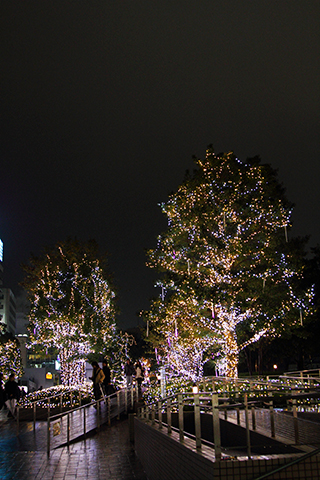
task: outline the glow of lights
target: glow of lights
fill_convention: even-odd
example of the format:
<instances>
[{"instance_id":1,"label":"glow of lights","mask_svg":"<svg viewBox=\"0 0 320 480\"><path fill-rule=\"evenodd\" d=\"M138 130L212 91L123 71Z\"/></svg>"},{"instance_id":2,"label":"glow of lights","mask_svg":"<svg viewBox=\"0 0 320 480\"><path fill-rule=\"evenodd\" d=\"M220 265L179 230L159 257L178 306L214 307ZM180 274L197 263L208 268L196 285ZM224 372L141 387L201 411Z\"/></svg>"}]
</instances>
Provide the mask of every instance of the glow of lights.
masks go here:
<instances>
[{"instance_id":1,"label":"glow of lights","mask_svg":"<svg viewBox=\"0 0 320 480\"><path fill-rule=\"evenodd\" d=\"M147 265L166 273L156 284L162 288L161 296L152 302L150 310L146 314L149 341L158 349L157 359L173 373L179 373L194 381L201 377L204 364L211 354L227 376L236 377L240 351L264 336L276 337L288 328L298 327L302 322L302 312L308 316L312 310L313 287L303 293L298 286L302 276L302 268L295 260L303 255L288 238L292 208L276 178L276 172L268 165L262 165L256 160L243 163L231 153L217 155L209 148L204 160L196 160L199 169L178 188L161 207L168 220L168 230L158 237L157 248L149 251ZM241 331L247 333L241 343L238 338Z\"/></svg>"}]
</instances>

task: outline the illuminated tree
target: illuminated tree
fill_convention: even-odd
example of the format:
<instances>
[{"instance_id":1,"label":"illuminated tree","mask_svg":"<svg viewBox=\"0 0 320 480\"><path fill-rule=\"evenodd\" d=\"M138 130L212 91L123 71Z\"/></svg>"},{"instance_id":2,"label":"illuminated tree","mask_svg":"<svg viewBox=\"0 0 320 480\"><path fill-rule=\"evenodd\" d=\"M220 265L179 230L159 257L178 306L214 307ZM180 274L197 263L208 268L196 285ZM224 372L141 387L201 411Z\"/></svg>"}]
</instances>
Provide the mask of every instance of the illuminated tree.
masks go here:
<instances>
[{"instance_id":1,"label":"illuminated tree","mask_svg":"<svg viewBox=\"0 0 320 480\"><path fill-rule=\"evenodd\" d=\"M16 377L20 379L23 374L23 368L20 347L19 341L11 334L5 331L5 325L0 323L0 372L2 372L6 381L11 373L15 373Z\"/></svg>"},{"instance_id":2,"label":"illuminated tree","mask_svg":"<svg viewBox=\"0 0 320 480\"><path fill-rule=\"evenodd\" d=\"M24 284L31 306L29 317L30 346L36 346L46 350L53 348L58 352L61 368L61 382L66 385L82 383L85 378L85 360L90 353L101 354L106 346L111 343L116 333L115 316L115 295L106 276L105 259L99 256L97 244L93 241L82 243L70 239L46 251L40 258L32 257L29 265L24 267L27 274Z\"/></svg>"},{"instance_id":3,"label":"illuminated tree","mask_svg":"<svg viewBox=\"0 0 320 480\"><path fill-rule=\"evenodd\" d=\"M299 324L309 311L312 291L302 294L299 289L303 265L303 240L288 240L292 206L286 199L283 188L277 180L275 171L268 165L261 165L258 158L250 159L244 164L231 153L215 155L210 146L204 160L194 159L199 167L192 176L188 175L183 183L161 208L168 218L168 227L166 232L159 236L157 248L148 252L148 265L164 273L163 278L159 283L163 292L169 292L153 303L150 312L146 315L150 329L150 337L154 334L168 359L169 340L177 331L175 343L181 348L186 343L193 352L200 337L203 341L197 348L203 352L209 352L213 345L220 348L228 376L237 376L238 359L240 350L257 341L263 336L277 336L287 329Z\"/></svg>"}]
</instances>

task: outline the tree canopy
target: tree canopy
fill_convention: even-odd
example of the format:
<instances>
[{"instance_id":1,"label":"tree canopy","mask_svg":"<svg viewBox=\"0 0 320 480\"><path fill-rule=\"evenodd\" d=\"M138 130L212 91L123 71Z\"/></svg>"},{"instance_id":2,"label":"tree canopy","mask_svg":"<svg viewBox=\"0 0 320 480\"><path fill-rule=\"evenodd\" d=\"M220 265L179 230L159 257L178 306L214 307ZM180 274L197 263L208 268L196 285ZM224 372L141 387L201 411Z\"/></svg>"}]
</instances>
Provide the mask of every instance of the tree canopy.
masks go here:
<instances>
[{"instance_id":1,"label":"tree canopy","mask_svg":"<svg viewBox=\"0 0 320 480\"><path fill-rule=\"evenodd\" d=\"M2 372L6 381L11 373L13 373L19 378L23 375L23 368L19 341L10 333L6 331L6 327L5 324L0 323L0 372Z\"/></svg>"},{"instance_id":2,"label":"tree canopy","mask_svg":"<svg viewBox=\"0 0 320 480\"><path fill-rule=\"evenodd\" d=\"M263 336L276 336L301 323L310 310L312 291L302 292L300 285L303 274L304 239L289 239L290 219L293 206L286 198L283 186L277 181L277 172L268 165L262 165L258 157L242 162L231 152L216 155L210 146L204 160L194 159L198 167L192 175L188 175L176 192L171 194L167 203L162 203L162 210L168 219L168 228L158 239L157 247L148 252L148 265L159 270L162 274L159 284L165 294L153 302L150 310L146 315L150 328L150 337L161 350L166 361L183 348L199 358L206 352L212 352L216 359L220 356L220 366L224 362L226 375L236 376L239 351Z\"/></svg>"},{"instance_id":3,"label":"tree canopy","mask_svg":"<svg viewBox=\"0 0 320 480\"><path fill-rule=\"evenodd\" d=\"M65 384L71 384L78 383L84 380L84 361L89 353L101 353L107 345L111 343L116 332L115 317L116 308L115 304L116 296L106 269L106 258L99 253L98 245L93 241L85 242L69 239L51 248L47 248L40 257L32 257L28 265L24 267L26 272L24 284L31 306L29 316L30 346L39 346L47 350L53 348L58 352L61 365L61 381Z\"/></svg>"}]
</instances>

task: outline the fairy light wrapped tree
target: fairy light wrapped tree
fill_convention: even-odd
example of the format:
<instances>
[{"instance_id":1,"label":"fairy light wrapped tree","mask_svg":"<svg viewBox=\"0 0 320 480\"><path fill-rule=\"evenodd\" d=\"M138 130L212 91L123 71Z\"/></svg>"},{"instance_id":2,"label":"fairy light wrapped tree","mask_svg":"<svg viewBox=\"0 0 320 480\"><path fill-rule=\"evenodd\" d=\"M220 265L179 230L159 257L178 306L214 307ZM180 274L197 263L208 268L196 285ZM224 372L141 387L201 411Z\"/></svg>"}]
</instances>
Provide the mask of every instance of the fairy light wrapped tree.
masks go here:
<instances>
[{"instance_id":1,"label":"fairy light wrapped tree","mask_svg":"<svg viewBox=\"0 0 320 480\"><path fill-rule=\"evenodd\" d=\"M13 373L15 374L17 378L21 378L23 374L23 366L19 341L10 333L6 331L6 326L0 322L0 372L2 372L4 376L4 380L7 380L10 374Z\"/></svg>"},{"instance_id":2,"label":"fairy light wrapped tree","mask_svg":"<svg viewBox=\"0 0 320 480\"><path fill-rule=\"evenodd\" d=\"M82 243L76 240L69 239L45 251L41 257L32 257L28 265L24 267L26 274L24 286L28 294L28 299L31 305L29 316L29 326L30 346L38 347L47 352L53 348L58 354L61 366L61 383L65 385L74 385L83 383L85 379L85 361L88 355L94 353L100 354L111 343L116 334L115 311L115 294L106 273L106 260L99 253L97 244L93 241Z\"/></svg>"},{"instance_id":3,"label":"fairy light wrapped tree","mask_svg":"<svg viewBox=\"0 0 320 480\"><path fill-rule=\"evenodd\" d=\"M148 265L163 272L158 284L162 289L161 297L152 303L150 311L145 314L150 335L159 355L175 369L173 358L179 356L186 370L193 366L182 360L187 350L198 358L218 347L226 366L225 375L236 378L240 350L266 336L279 336L286 330L299 325L309 312L312 296L312 289L304 293L298 288L303 274L304 239L288 239L292 206L285 197L284 189L277 179L276 171L269 165L262 165L258 157L242 162L232 153L216 155L210 146L204 160L194 159L198 167L169 198L168 202L161 205L163 213L168 217L168 230L159 236L157 247L148 252ZM194 377L200 370L194 367Z\"/></svg>"}]
</instances>

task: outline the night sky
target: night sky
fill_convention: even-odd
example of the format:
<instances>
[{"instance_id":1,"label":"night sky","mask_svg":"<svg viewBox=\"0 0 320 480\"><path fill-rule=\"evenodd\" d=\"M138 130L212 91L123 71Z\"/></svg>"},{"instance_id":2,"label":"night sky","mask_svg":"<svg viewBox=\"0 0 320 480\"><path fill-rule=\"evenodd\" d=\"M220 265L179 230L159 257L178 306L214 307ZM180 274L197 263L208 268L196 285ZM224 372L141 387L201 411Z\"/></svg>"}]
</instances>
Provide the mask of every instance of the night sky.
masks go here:
<instances>
[{"instance_id":1,"label":"night sky","mask_svg":"<svg viewBox=\"0 0 320 480\"><path fill-rule=\"evenodd\" d=\"M4 283L19 295L18 283L23 279L20 262L27 262L31 252L37 255L45 245L51 245L70 236L83 240L94 238L103 250L109 251L109 264L118 290L121 328L138 324L137 311L148 308L150 297L160 294L152 285L157 275L145 266L145 249L156 246L156 238L166 227L166 220L158 206L182 182L186 169L193 169L192 155L203 157L208 144L212 143L216 152L233 150L241 160L256 155L279 170L279 177L287 189L287 197L296 204L291 235L311 235L310 246L320 242L319 203L320 160L319 156L320 68L320 1L233 0L87 1L0 2L1 67L0 71L1 105L0 160L0 237L4 243Z\"/></svg>"}]
</instances>

